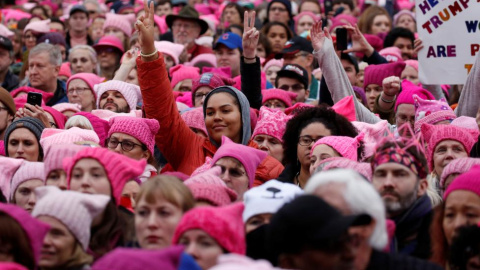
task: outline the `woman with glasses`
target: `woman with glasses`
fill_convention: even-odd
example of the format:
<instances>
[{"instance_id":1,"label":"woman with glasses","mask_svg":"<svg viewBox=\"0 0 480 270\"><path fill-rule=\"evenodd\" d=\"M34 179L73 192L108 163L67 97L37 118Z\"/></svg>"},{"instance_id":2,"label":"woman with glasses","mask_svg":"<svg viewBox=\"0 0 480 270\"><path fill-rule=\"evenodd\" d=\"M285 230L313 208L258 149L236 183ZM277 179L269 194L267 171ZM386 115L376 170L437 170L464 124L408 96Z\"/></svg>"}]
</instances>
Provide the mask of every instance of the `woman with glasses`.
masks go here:
<instances>
[{"instance_id":1,"label":"woman with glasses","mask_svg":"<svg viewBox=\"0 0 480 270\"><path fill-rule=\"evenodd\" d=\"M148 163L142 176L141 179L143 181L157 174L156 163L154 156L155 135L156 135L160 127L157 120L153 119L139 118L123 116L111 118L109 122L109 129L107 141L107 146L110 150L136 160L146 159Z\"/></svg>"},{"instance_id":2,"label":"woman with glasses","mask_svg":"<svg viewBox=\"0 0 480 270\"><path fill-rule=\"evenodd\" d=\"M96 97L94 89L94 86L102 82L104 79L92 73L77 73L69 78L66 85L68 101L73 104L77 104L81 106L81 110L85 112L90 112L96 108Z\"/></svg>"},{"instance_id":3,"label":"woman with glasses","mask_svg":"<svg viewBox=\"0 0 480 270\"><path fill-rule=\"evenodd\" d=\"M36 46L37 40L43 35L50 32L50 28L49 26L50 20L44 20L42 21L33 21L27 24L24 30L23 31L23 42L27 51L31 49Z\"/></svg>"},{"instance_id":4,"label":"woman with glasses","mask_svg":"<svg viewBox=\"0 0 480 270\"><path fill-rule=\"evenodd\" d=\"M324 107L305 107L300 109L296 115L288 122L283 138L284 144L284 162L286 168L278 180L285 182L293 183L303 188L310 177L310 169L311 159L310 155L312 147L319 139L329 136L339 136L356 137L358 133L354 126L344 117L338 114L331 109Z\"/></svg>"},{"instance_id":5,"label":"woman with glasses","mask_svg":"<svg viewBox=\"0 0 480 270\"><path fill-rule=\"evenodd\" d=\"M290 31L294 32L294 19L293 21L291 2L287 0L274 0L269 3L267 10L267 19L264 23L273 22L277 22L286 25L290 30Z\"/></svg>"}]
</instances>

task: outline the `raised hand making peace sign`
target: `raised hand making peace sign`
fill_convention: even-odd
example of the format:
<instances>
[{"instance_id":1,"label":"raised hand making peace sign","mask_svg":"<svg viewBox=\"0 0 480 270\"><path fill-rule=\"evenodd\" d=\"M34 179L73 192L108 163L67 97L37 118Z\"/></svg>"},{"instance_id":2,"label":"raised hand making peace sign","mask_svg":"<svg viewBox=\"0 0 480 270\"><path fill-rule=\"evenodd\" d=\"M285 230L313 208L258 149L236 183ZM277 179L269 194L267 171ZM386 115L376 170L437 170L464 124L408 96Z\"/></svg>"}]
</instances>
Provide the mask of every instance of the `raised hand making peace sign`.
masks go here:
<instances>
[{"instance_id":1,"label":"raised hand making peace sign","mask_svg":"<svg viewBox=\"0 0 480 270\"><path fill-rule=\"evenodd\" d=\"M243 50L243 55L246 60L255 60L256 55L256 51L259 40L259 36L260 34L258 30L254 27L255 21L255 11L249 13L245 10L244 19L244 30L242 42Z\"/></svg>"},{"instance_id":2,"label":"raised hand making peace sign","mask_svg":"<svg viewBox=\"0 0 480 270\"><path fill-rule=\"evenodd\" d=\"M151 57L150 55L156 51L154 44L154 6L153 1L148 2L147 0L144 0L144 6L145 14L138 19L135 24L135 27L138 32L140 47L141 45L141 53L143 61L152 61L158 58L158 54L153 54ZM150 57L144 57L148 56Z\"/></svg>"}]
</instances>

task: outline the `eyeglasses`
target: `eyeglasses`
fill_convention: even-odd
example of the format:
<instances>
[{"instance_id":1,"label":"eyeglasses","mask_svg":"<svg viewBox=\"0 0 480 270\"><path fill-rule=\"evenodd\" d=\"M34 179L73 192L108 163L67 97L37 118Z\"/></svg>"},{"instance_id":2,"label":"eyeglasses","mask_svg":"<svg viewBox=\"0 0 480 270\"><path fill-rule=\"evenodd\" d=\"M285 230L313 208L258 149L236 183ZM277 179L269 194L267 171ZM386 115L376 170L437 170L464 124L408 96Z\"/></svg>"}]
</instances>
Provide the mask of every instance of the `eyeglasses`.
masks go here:
<instances>
[{"instance_id":1,"label":"eyeglasses","mask_svg":"<svg viewBox=\"0 0 480 270\"><path fill-rule=\"evenodd\" d=\"M286 91L289 91L287 90L292 89L294 91L299 91L305 89L303 84L295 84L293 85L282 85L278 88Z\"/></svg>"},{"instance_id":2,"label":"eyeglasses","mask_svg":"<svg viewBox=\"0 0 480 270\"><path fill-rule=\"evenodd\" d=\"M322 138L324 137L322 136L315 138L315 139L308 135L303 135L305 136L299 136L299 139L298 144L302 146L309 146L313 143L317 141Z\"/></svg>"},{"instance_id":3,"label":"eyeglasses","mask_svg":"<svg viewBox=\"0 0 480 270\"><path fill-rule=\"evenodd\" d=\"M239 178L246 174L245 172L240 170L241 169L233 168L226 168L225 166L221 165L215 165L218 166L221 168L221 175L219 176L223 177L227 170L229 175L230 176L234 178Z\"/></svg>"},{"instance_id":4,"label":"eyeglasses","mask_svg":"<svg viewBox=\"0 0 480 270\"><path fill-rule=\"evenodd\" d=\"M130 151L136 146L143 147L142 145L138 144L132 142L127 140L123 141L119 141L115 139L111 140L112 139L107 139L107 144L108 148L113 149L117 148L118 144L120 144L123 151L129 152Z\"/></svg>"},{"instance_id":5,"label":"eyeglasses","mask_svg":"<svg viewBox=\"0 0 480 270\"><path fill-rule=\"evenodd\" d=\"M76 88L68 89L67 92L69 94L73 94L75 92L80 95L85 91L89 90L90 92L90 88L86 87L81 88L79 87L80 88Z\"/></svg>"},{"instance_id":6,"label":"eyeglasses","mask_svg":"<svg viewBox=\"0 0 480 270\"><path fill-rule=\"evenodd\" d=\"M415 119L414 117L410 117L410 118L406 116L402 115L400 115L396 117L396 121L398 124L399 127L401 123L402 124L403 124L408 122L413 125L415 123Z\"/></svg>"},{"instance_id":7,"label":"eyeglasses","mask_svg":"<svg viewBox=\"0 0 480 270\"><path fill-rule=\"evenodd\" d=\"M195 93L194 98L197 100L201 100L209 94L207 93L197 93L199 92Z\"/></svg>"},{"instance_id":8,"label":"eyeglasses","mask_svg":"<svg viewBox=\"0 0 480 270\"><path fill-rule=\"evenodd\" d=\"M275 11L282 12L286 12L287 10L287 9L280 7L274 7L269 10L272 12L277 12Z\"/></svg>"}]
</instances>

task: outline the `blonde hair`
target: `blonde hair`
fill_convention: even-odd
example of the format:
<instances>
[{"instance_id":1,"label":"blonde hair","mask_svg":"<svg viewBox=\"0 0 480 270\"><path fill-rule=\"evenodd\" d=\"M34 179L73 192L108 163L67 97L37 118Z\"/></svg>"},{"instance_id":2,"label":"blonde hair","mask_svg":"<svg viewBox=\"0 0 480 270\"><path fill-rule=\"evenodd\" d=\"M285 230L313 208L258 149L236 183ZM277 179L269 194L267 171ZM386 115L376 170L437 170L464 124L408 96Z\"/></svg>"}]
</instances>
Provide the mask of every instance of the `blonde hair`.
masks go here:
<instances>
[{"instance_id":1,"label":"blonde hair","mask_svg":"<svg viewBox=\"0 0 480 270\"><path fill-rule=\"evenodd\" d=\"M71 117L70 117L66 123L65 125L65 129L68 129L73 127L77 127L82 129L93 130L94 130L92 125L89 120L85 117L81 115L75 115Z\"/></svg>"}]
</instances>

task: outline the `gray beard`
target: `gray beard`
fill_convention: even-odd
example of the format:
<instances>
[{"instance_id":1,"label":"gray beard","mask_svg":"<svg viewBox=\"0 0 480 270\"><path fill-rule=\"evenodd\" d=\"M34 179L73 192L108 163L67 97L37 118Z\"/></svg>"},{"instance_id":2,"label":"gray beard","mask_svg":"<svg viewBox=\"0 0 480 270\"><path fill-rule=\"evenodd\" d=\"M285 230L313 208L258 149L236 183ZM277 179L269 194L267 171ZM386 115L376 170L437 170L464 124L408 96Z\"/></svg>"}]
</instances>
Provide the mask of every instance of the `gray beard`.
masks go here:
<instances>
[{"instance_id":1,"label":"gray beard","mask_svg":"<svg viewBox=\"0 0 480 270\"><path fill-rule=\"evenodd\" d=\"M419 186L419 182L418 182L415 187L413 191L405 197L401 197L398 201L388 201L384 200L385 205L387 213L390 215L405 211L413 205L417 199L418 190Z\"/></svg>"}]
</instances>

